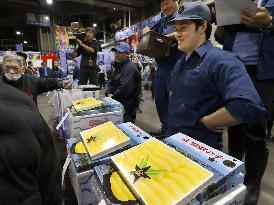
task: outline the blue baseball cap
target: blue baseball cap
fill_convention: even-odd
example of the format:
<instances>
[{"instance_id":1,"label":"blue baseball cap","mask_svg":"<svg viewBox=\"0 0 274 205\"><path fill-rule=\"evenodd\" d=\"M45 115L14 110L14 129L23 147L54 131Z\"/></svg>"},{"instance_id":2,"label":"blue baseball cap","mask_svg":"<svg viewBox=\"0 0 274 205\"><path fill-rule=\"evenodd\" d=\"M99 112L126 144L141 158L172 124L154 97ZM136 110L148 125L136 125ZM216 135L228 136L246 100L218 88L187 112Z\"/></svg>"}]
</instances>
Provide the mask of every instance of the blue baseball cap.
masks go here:
<instances>
[{"instance_id":1,"label":"blue baseball cap","mask_svg":"<svg viewBox=\"0 0 274 205\"><path fill-rule=\"evenodd\" d=\"M175 16L173 20L173 21L190 20L201 20L210 21L211 19L211 13L209 7L205 4L199 1L197 2L186 2L180 7Z\"/></svg>"},{"instance_id":2,"label":"blue baseball cap","mask_svg":"<svg viewBox=\"0 0 274 205\"><path fill-rule=\"evenodd\" d=\"M111 49L111 51L116 52L122 52L120 53L125 52L130 52L130 47L127 43L123 42L118 42L120 43L117 43L115 47Z\"/></svg>"}]
</instances>

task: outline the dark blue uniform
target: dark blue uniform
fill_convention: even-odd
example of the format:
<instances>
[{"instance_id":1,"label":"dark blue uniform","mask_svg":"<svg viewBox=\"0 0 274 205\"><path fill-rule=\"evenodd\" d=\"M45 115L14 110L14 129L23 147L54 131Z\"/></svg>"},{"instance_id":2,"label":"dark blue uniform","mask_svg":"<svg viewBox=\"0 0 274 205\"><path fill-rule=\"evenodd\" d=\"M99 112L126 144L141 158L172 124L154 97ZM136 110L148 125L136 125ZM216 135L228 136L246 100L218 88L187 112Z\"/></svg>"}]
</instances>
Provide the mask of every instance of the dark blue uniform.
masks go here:
<instances>
[{"instance_id":1,"label":"dark blue uniform","mask_svg":"<svg viewBox=\"0 0 274 205\"><path fill-rule=\"evenodd\" d=\"M40 67L39 70L40 77L44 78L42 77L48 77L49 73L50 75L51 69L48 67Z\"/></svg>"},{"instance_id":2,"label":"dark blue uniform","mask_svg":"<svg viewBox=\"0 0 274 205\"><path fill-rule=\"evenodd\" d=\"M167 57L156 59L158 66L155 77L155 99L156 107L158 114L159 117L162 124L162 130L167 132L168 116L169 93L170 76L174 66L181 55L181 53L178 49L177 41L174 40L170 53L171 54ZM156 24L150 29L152 30L163 35L169 34L174 32L174 22L170 21L175 17L171 16L173 17L162 17L157 24Z\"/></svg>"},{"instance_id":3,"label":"dark blue uniform","mask_svg":"<svg viewBox=\"0 0 274 205\"><path fill-rule=\"evenodd\" d=\"M222 140L222 134L208 130L200 121L203 117L211 114L225 106L229 113L239 121L245 123L256 119L262 116L265 112L262 102L249 77L242 63L232 54L214 47L209 40L193 52L190 57L186 60L186 55L182 56L175 66L171 77L169 113L169 125L168 123L169 134L173 134L181 132L202 142L214 148L220 148L220 144Z\"/></svg>"},{"instance_id":4,"label":"dark blue uniform","mask_svg":"<svg viewBox=\"0 0 274 205\"><path fill-rule=\"evenodd\" d=\"M245 153L245 161L246 169L245 184L248 190L245 204L256 204L259 196L261 179L263 175L267 165L269 152L267 148L265 140L266 136L266 132L267 116L261 120L259 120L254 123L250 123L247 125L240 125L229 128L228 132L229 136L229 154L238 159L242 159ZM242 34L249 35L253 33L258 33L258 43L257 60L251 63L245 63L245 67L251 78L263 102L264 106L268 109L274 96L274 32L263 31L245 27L244 25L234 25L230 26L225 26L224 50L234 51L233 48L238 43L242 43L235 40L241 31ZM270 15L274 16L274 0L262 0L262 6L266 7ZM242 55L249 57L255 55L248 49L243 49ZM248 39L243 39L243 41L249 42Z\"/></svg>"},{"instance_id":5,"label":"dark blue uniform","mask_svg":"<svg viewBox=\"0 0 274 205\"><path fill-rule=\"evenodd\" d=\"M124 117L124 122L130 122L134 123L136 118L136 111L139 105L139 96L141 88L140 89L140 84L141 78L140 73L136 66L128 59L127 59L115 66L115 70L111 76L111 77L107 85L106 92L106 96L110 95L108 94L113 94L112 98L118 101L123 105L125 110Z\"/></svg>"}]
</instances>

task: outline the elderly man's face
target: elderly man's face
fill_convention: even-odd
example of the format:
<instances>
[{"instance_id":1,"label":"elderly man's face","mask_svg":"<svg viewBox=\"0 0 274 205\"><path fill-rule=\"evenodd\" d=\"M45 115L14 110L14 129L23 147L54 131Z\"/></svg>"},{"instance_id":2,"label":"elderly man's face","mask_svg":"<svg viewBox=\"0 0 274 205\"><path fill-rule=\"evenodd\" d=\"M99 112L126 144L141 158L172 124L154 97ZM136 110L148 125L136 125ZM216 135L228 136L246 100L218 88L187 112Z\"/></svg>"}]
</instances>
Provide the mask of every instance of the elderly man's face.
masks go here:
<instances>
[{"instance_id":1,"label":"elderly man's face","mask_svg":"<svg viewBox=\"0 0 274 205\"><path fill-rule=\"evenodd\" d=\"M9 73L14 74L23 73L23 66L21 66L19 62L15 60L7 60L3 66L3 69L4 73Z\"/></svg>"},{"instance_id":2,"label":"elderly man's face","mask_svg":"<svg viewBox=\"0 0 274 205\"><path fill-rule=\"evenodd\" d=\"M161 11L163 12L164 16L170 16L174 14L177 10L179 8L179 4L177 0L164 0L160 2Z\"/></svg>"},{"instance_id":3,"label":"elderly man's face","mask_svg":"<svg viewBox=\"0 0 274 205\"><path fill-rule=\"evenodd\" d=\"M128 54L127 52L117 52L119 51L115 52L115 60L119 63L123 61L127 58Z\"/></svg>"}]
</instances>

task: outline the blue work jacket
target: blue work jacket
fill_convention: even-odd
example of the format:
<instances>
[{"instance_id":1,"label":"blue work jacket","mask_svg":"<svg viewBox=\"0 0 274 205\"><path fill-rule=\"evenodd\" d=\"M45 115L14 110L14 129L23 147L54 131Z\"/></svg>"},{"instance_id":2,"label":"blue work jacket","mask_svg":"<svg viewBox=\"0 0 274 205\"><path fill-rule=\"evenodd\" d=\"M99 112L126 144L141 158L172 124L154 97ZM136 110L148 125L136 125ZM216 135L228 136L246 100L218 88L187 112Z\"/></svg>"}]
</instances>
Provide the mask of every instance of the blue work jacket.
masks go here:
<instances>
[{"instance_id":1,"label":"blue work jacket","mask_svg":"<svg viewBox=\"0 0 274 205\"><path fill-rule=\"evenodd\" d=\"M184 54L175 66L171 77L170 96L168 123L169 132L171 135L176 133L181 132L206 144L215 148L219 148L222 141L222 134L208 130L200 121L203 117L211 114L225 106L229 113L239 121L243 123L249 122L261 117L266 111L258 94L253 84L246 71L244 66L237 57L233 54L214 47L210 41L206 41L205 43L195 50L187 60Z\"/></svg>"},{"instance_id":2,"label":"blue work jacket","mask_svg":"<svg viewBox=\"0 0 274 205\"><path fill-rule=\"evenodd\" d=\"M274 79L274 31L270 32L266 30L261 30L263 31L257 31L260 32L259 47L259 56L257 72L257 78L260 80L265 80ZM231 51L232 48L235 41L236 36L237 32L227 32L226 30L224 40L224 49L230 51ZM266 1L262 1L262 6L266 7L270 15L273 16L274 14L274 0L264 0Z\"/></svg>"}]
</instances>

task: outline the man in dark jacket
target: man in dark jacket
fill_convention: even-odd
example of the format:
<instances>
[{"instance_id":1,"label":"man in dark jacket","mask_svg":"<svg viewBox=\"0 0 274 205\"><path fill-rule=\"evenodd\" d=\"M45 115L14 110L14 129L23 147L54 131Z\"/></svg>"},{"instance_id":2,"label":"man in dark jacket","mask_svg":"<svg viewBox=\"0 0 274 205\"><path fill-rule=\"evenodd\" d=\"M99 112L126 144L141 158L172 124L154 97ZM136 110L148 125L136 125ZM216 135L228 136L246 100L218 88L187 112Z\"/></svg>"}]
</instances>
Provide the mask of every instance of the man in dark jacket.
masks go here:
<instances>
[{"instance_id":1,"label":"man in dark jacket","mask_svg":"<svg viewBox=\"0 0 274 205\"><path fill-rule=\"evenodd\" d=\"M47 62L44 61L39 69L39 71L40 77L44 78L49 76L51 69L47 66Z\"/></svg>"},{"instance_id":2,"label":"man in dark jacket","mask_svg":"<svg viewBox=\"0 0 274 205\"><path fill-rule=\"evenodd\" d=\"M158 69L157 69L154 82L155 94L155 102L156 108L161 124L161 129L156 131L151 131L150 134L157 137L163 138L168 135L168 116L169 94L169 89L172 71L176 63L180 58L182 54L178 49L177 42L175 38L174 27L174 23L172 20L174 17L174 15L179 8L179 0L157 0L160 4L161 12L161 19L154 25L150 28L144 28L143 32L146 33L149 29L162 35L164 35L173 40L169 55L165 57L155 59L158 65Z\"/></svg>"},{"instance_id":3,"label":"man in dark jacket","mask_svg":"<svg viewBox=\"0 0 274 205\"><path fill-rule=\"evenodd\" d=\"M139 105L140 84L141 78L140 74L136 66L130 61L129 57L130 48L128 44L124 42L116 44L116 47L111 50L115 52L117 65L111 77L107 86L106 92L106 96L111 97L116 100L120 102L124 107L125 111L124 116L124 122L135 122L136 116L136 111Z\"/></svg>"},{"instance_id":4,"label":"man in dark jacket","mask_svg":"<svg viewBox=\"0 0 274 205\"><path fill-rule=\"evenodd\" d=\"M3 74L2 78L4 82L11 85L15 87L33 99L33 100L37 105L37 96L40 94L57 89L65 88L69 88L72 84L68 81L62 81L58 79L44 78L38 78L34 76L30 75L26 75L22 73L24 72L22 57L15 55L7 55L3 57L3 70L4 74Z\"/></svg>"},{"instance_id":5,"label":"man in dark jacket","mask_svg":"<svg viewBox=\"0 0 274 205\"><path fill-rule=\"evenodd\" d=\"M2 117L0 119L0 205L58 205L62 204L61 191L61 171L52 135L50 130L46 123L39 113L35 104L18 90L4 82L0 78L0 112Z\"/></svg>"},{"instance_id":6,"label":"man in dark jacket","mask_svg":"<svg viewBox=\"0 0 274 205\"><path fill-rule=\"evenodd\" d=\"M89 27L86 28L85 36L82 40L78 39L77 40L78 46L77 50L74 51L74 57L76 57L82 55L80 66L80 82L78 82L82 85L86 85L89 80L89 84L96 84L97 82L96 62L97 58L97 51L98 53L100 47L98 42L94 39L95 31L93 28Z\"/></svg>"}]
</instances>

